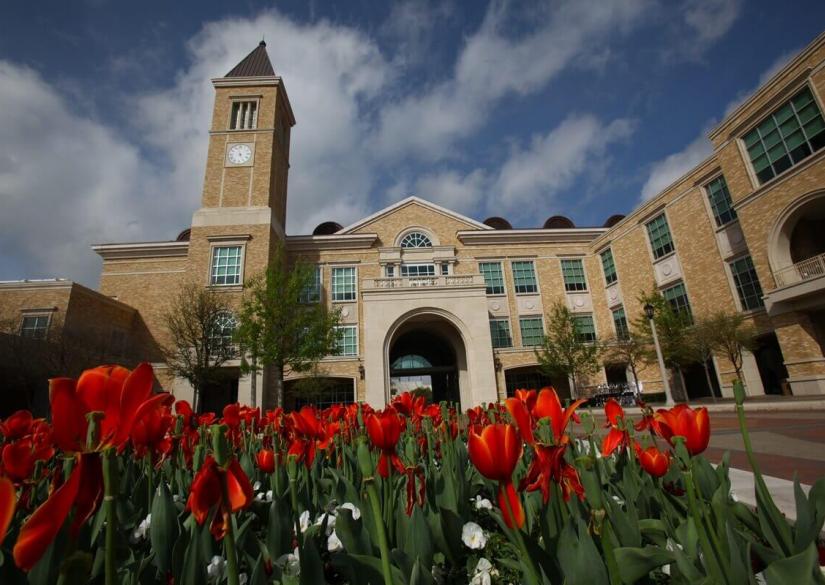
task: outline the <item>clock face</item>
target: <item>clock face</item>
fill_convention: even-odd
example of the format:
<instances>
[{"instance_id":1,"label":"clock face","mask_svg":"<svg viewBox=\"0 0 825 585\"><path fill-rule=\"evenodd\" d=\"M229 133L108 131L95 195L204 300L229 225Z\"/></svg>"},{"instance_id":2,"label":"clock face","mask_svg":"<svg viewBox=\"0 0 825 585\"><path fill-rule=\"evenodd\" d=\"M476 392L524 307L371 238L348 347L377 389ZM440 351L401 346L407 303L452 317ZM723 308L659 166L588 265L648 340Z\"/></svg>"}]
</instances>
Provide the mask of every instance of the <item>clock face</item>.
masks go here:
<instances>
[{"instance_id":1,"label":"clock face","mask_svg":"<svg viewBox=\"0 0 825 585\"><path fill-rule=\"evenodd\" d=\"M228 160L233 164L238 165L247 163L252 158L252 150L248 144L234 144L228 151Z\"/></svg>"}]
</instances>

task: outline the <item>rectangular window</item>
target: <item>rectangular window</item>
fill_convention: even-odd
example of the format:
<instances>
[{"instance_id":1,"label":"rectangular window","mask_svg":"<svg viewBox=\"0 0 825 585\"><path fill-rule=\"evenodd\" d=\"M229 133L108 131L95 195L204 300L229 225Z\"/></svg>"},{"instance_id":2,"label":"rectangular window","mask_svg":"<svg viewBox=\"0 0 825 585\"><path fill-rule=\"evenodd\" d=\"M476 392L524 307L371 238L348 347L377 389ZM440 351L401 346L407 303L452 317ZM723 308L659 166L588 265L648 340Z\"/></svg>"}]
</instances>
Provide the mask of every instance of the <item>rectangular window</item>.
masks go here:
<instances>
[{"instance_id":1,"label":"rectangular window","mask_svg":"<svg viewBox=\"0 0 825 585\"><path fill-rule=\"evenodd\" d=\"M666 289L662 290L663 297L668 301L675 312L685 314L692 322L692 313L689 301L684 284L680 282Z\"/></svg>"},{"instance_id":2,"label":"rectangular window","mask_svg":"<svg viewBox=\"0 0 825 585\"><path fill-rule=\"evenodd\" d=\"M236 245L234 246L217 246L213 248L210 283L213 285L238 285L241 281L241 264L242 246Z\"/></svg>"},{"instance_id":3,"label":"rectangular window","mask_svg":"<svg viewBox=\"0 0 825 585\"><path fill-rule=\"evenodd\" d=\"M321 268L319 265L315 265L312 279L302 292L298 301L305 304L317 303L320 302L321 290Z\"/></svg>"},{"instance_id":4,"label":"rectangular window","mask_svg":"<svg viewBox=\"0 0 825 585\"><path fill-rule=\"evenodd\" d=\"M507 348L512 347L512 339L508 319L492 319L489 321L493 348Z\"/></svg>"},{"instance_id":5,"label":"rectangular window","mask_svg":"<svg viewBox=\"0 0 825 585\"><path fill-rule=\"evenodd\" d=\"M655 259L658 259L674 251L674 246L667 220L663 213L647 223L647 229L650 242L653 253Z\"/></svg>"},{"instance_id":6,"label":"rectangular window","mask_svg":"<svg viewBox=\"0 0 825 585\"><path fill-rule=\"evenodd\" d=\"M449 263L447 262L442 262L440 265L440 271L441 275L449 275Z\"/></svg>"},{"instance_id":7,"label":"rectangular window","mask_svg":"<svg viewBox=\"0 0 825 585\"><path fill-rule=\"evenodd\" d=\"M617 338L620 339L627 339L629 336L629 328L624 308L622 307L618 307L612 311L613 322Z\"/></svg>"},{"instance_id":8,"label":"rectangular window","mask_svg":"<svg viewBox=\"0 0 825 585\"><path fill-rule=\"evenodd\" d=\"M332 301L354 301L356 298L356 268L352 266L348 267L336 267L332 268Z\"/></svg>"},{"instance_id":9,"label":"rectangular window","mask_svg":"<svg viewBox=\"0 0 825 585\"><path fill-rule=\"evenodd\" d=\"M483 275L486 287L486 295L499 295L505 293L504 283L501 262L481 262L479 265L479 272Z\"/></svg>"},{"instance_id":10,"label":"rectangular window","mask_svg":"<svg viewBox=\"0 0 825 585\"><path fill-rule=\"evenodd\" d=\"M538 289L533 261L514 261L512 264L515 292L518 294L523 293L536 293Z\"/></svg>"},{"instance_id":11,"label":"rectangular window","mask_svg":"<svg viewBox=\"0 0 825 585\"><path fill-rule=\"evenodd\" d=\"M49 315L28 315L23 317L21 325L21 336L24 337L38 339L44 339L47 333L50 319Z\"/></svg>"},{"instance_id":12,"label":"rectangular window","mask_svg":"<svg viewBox=\"0 0 825 585\"><path fill-rule=\"evenodd\" d=\"M748 310L762 308L764 305L762 298L762 290L752 260L750 256L745 256L730 263L730 268L736 287L743 310Z\"/></svg>"},{"instance_id":13,"label":"rectangular window","mask_svg":"<svg viewBox=\"0 0 825 585\"><path fill-rule=\"evenodd\" d=\"M601 258L604 276L606 285L609 286L617 281L617 275L612 250L608 248L600 254Z\"/></svg>"},{"instance_id":14,"label":"rectangular window","mask_svg":"<svg viewBox=\"0 0 825 585\"><path fill-rule=\"evenodd\" d=\"M582 343L592 343L596 341L596 336L595 327L592 315L575 315L574 319L576 330L577 340Z\"/></svg>"},{"instance_id":15,"label":"rectangular window","mask_svg":"<svg viewBox=\"0 0 825 585\"><path fill-rule=\"evenodd\" d=\"M337 355L348 356L352 356L357 355L358 351L357 338L357 326L351 325L345 326L337 326L336 331L338 335L336 345Z\"/></svg>"},{"instance_id":16,"label":"rectangular window","mask_svg":"<svg viewBox=\"0 0 825 585\"><path fill-rule=\"evenodd\" d=\"M738 218L732 206L732 202L724 176L720 176L706 186L706 189L713 214L718 227L720 227Z\"/></svg>"},{"instance_id":17,"label":"rectangular window","mask_svg":"<svg viewBox=\"0 0 825 585\"><path fill-rule=\"evenodd\" d=\"M755 128L746 134L743 139L756 176L761 184L797 164L825 145L825 122L809 88L805 87L793 97L773 112Z\"/></svg>"},{"instance_id":18,"label":"rectangular window","mask_svg":"<svg viewBox=\"0 0 825 585\"><path fill-rule=\"evenodd\" d=\"M253 129L257 127L257 101L236 101L232 103L230 123L230 130Z\"/></svg>"},{"instance_id":19,"label":"rectangular window","mask_svg":"<svg viewBox=\"0 0 825 585\"><path fill-rule=\"evenodd\" d=\"M528 317L526 318L521 318L519 322L523 347L543 345L544 340L544 335L542 319L539 317Z\"/></svg>"},{"instance_id":20,"label":"rectangular window","mask_svg":"<svg viewBox=\"0 0 825 585\"><path fill-rule=\"evenodd\" d=\"M401 264L401 277L420 277L435 276L435 266L432 264Z\"/></svg>"},{"instance_id":21,"label":"rectangular window","mask_svg":"<svg viewBox=\"0 0 825 585\"><path fill-rule=\"evenodd\" d=\"M564 259L560 261L566 291L570 292L579 291L586 291L587 288L582 259Z\"/></svg>"},{"instance_id":22,"label":"rectangular window","mask_svg":"<svg viewBox=\"0 0 825 585\"><path fill-rule=\"evenodd\" d=\"M387 265L385 268L385 274L387 278L393 278L395 273L393 265Z\"/></svg>"}]
</instances>

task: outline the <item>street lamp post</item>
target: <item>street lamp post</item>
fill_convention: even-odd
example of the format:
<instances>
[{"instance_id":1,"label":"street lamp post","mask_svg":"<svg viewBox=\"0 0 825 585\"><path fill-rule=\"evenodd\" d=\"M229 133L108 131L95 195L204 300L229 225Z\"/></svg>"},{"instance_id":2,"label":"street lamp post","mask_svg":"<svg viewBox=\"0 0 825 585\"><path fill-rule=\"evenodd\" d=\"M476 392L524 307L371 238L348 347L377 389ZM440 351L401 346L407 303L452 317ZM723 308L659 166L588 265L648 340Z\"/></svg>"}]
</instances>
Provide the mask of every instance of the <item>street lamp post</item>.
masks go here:
<instances>
[{"instance_id":1,"label":"street lamp post","mask_svg":"<svg viewBox=\"0 0 825 585\"><path fill-rule=\"evenodd\" d=\"M655 348L666 397L666 405L671 407L674 403L662 353L657 334L654 318L654 306L648 302L644 307L645 314L648 319L650 324Z\"/></svg>"}]
</instances>

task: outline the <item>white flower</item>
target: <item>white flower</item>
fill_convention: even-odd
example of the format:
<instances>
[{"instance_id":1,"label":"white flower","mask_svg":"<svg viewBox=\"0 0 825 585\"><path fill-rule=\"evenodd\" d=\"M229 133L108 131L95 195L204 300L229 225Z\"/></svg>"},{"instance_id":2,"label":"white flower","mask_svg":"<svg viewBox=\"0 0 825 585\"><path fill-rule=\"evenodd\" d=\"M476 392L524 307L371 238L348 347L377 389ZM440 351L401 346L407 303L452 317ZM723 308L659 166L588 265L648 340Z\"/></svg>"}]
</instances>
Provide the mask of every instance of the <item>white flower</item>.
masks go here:
<instances>
[{"instance_id":1,"label":"white flower","mask_svg":"<svg viewBox=\"0 0 825 585\"><path fill-rule=\"evenodd\" d=\"M475 510L492 510L493 508L491 501L485 498L482 498L480 494L475 497Z\"/></svg>"},{"instance_id":2,"label":"white flower","mask_svg":"<svg viewBox=\"0 0 825 585\"><path fill-rule=\"evenodd\" d=\"M351 511L352 516L353 520L357 520L361 517L361 513L358 507L351 503L344 503L339 506L338 509L347 509Z\"/></svg>"},{"instance_id":3,"label":"white flower","mask_svg":"<svg viewBox=\"0 0 825 585\"><path fill-rule=\"evenodd\" d=\"M331 534L328 536L327 543L327 547L330 552L338 551L343 549L343 544L337 536L336 532L333 530Z\"/></svg>"},{"instance_id":4,"label":"white flower","mask_svg":"<svg viewBox=\"0 0 825 585\"><path fill-rule=\"evenodd\" d=\"M211 561L207 566L207 575L209 580L218 581L222 578L225 568L226 560L217 555L212 557Z\"/></svg>"},{"instance_id":5,"label":"white flower","mask_svg":"<svg viewBox=\"0 0 825 585\"><path fill-rule=\"evenodd\" d=\"M246 573L241 573L238 575L239 585L246 585L248 582L248 577Z\"/></svg>"},{"instance_id":6,"label":"white flower","mask_svg":"<svg viewBox=\"0 0 825 585\"><path fill-rule=\"evenodd\" d=\"M151 512L145 519L141 521L139 525L133 530L131 535L130 540L133 544L145 539L146 539L151 525Z\"/></svg>"},{"instance_id":7,"label":"white flower","mask_svg":"<svg viewBox=\"0 0 825 585\"><path fill-rule=\"evenodd\" d=\"M475 569L475 572L471 581L470 580L470 585L491 585L491 574L493 571L493 567L489 560L482 557L478 562Z\"/></svg>"},{"instance_id":8,"label":"white flower","mask_svg":"<svg viewBox=\"0 0 825 585\"><path fill-rule=\"evenodd\" d=\"M256 491L260 490L261 486L261 485L260 481L255 481L253 485L253 491Z\"/></svg>"},{"instance_id":9,"label":"white flower","mask_svg":"<svg viewBox=\"0 0 825 585\"><path fill-rule=\"evenodd\" d=\"M468 522L463 526L462 533L462 540L465 545L472 549L482 549L486 546L487 538L482 529L479 525L473 522Z\"/></svg>"},{"instance_id":10,"label":"white flower","mask_svg":"<svg viewBox=\"0 0 825 585\"><path fill-rule=\"evenodd\" d=\"M268 502L272 502L273 498L273 492L272 490L268 490L266 493L265 497L265 501Z\"/></svg>"},{"instance_id":11,"label":"white flower","mask_svg":"<svg viewBox=\"0 0 825 585\"><path fill-rule=\"evenodd\" d=\"M335 529L336 516L334 512L328 513L322 513L316 520L314 524L321 527L326 520L326 534L329 535Z\"/></svg>"},{"instance_id":12,"label":"white flower","mask_svg":"<svg viewBox=\"0 0 825 585\"><path fill-rule=\"evenodd\" d=\"M178 494L173 494L172 496L174 504L175 503L177 503L181 501L181 496Z\"/></svg>"},{"instance_id":13,"label":"white flower","mask_svg":"<svg viewBox=\"0 0 825 585\"><path fill-rule=\"evenodd\" d=\"M306 532L310 525L310 514L307 509L300 514L299 519L300 529L302 533Z\"/></svg>"},{"instance_id":14,"label":"white flower","mask_svg":"<svg viewBox=\"0 0 825 585\"><path fill-rule=\"evenodd\" d=\"M296 547L292 553L285 554L278 558L276 562L284 567L284 572L289 575L296 576L300 574L300 564L299 549Z\"/></svg>"}]
</instances>

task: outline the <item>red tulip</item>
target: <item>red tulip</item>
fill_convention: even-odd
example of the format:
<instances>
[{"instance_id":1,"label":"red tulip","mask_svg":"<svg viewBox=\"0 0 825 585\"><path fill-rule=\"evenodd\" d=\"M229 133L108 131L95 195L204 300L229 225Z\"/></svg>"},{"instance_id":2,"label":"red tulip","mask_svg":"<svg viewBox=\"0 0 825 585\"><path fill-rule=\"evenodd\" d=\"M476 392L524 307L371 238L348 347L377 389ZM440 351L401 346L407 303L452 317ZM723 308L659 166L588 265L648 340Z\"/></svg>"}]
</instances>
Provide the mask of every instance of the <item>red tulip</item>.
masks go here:
<instances>
[{"instance_id":1,"label":"red tulip","mask_svg":"<svg viewBox=\"0 0 825 585\"><path fill-rule=\"evenodd\" d=\"M14 484L8 478L0 477L0 546L5 537L8 528L13 518L16 504L16 492Z\"/></svg>"},{"instance_id":2,"label":"red tulip","mask_svg":"<svg viewBox=\"0 0 825 585\"><path fill-rule=\"evenodd\" d=\"M565 501L569 500L571 494L575 493L582 500L584 496L584 490L574 466L567 463L564 458L564 453L567 447L567 443L560 445L552 446L540 444L534 445L535 454L527 473L521 483L520 488L529 491L541 490L543 500L545 504L549 501L551 481L560 484Z\"/></svg>"},{"instance_id":3,"label":"red tulip","mask_svg":"<svg viewBox=\"0 0 825 585\"><path fill-rule=\"evenodd\" d=\"M13 551L13 556L18 567L25 571L30 570L42 556L59 531L74 506L75 512L70 528L71 538L77 538L80 528L94 512L103 495L103 480L100 459L96 453L84 453L77 458L77 462L67 481L54 491L44 503L30 516L21 529Z\"/></svg>"},{"instance_id":4,"label":"red tulip","mask_svg":"<svg viewBox=\"0 0 825 585\"><path fill-rule=\"evenodd\" d=\"M313 464L315 457L316 449L326 450L330 445L339 427L338 423L330 423L318 418L315 408L310 406L305 406L298 413L292 412L290 418L296 436L289 447L289 454L298 455L299 460L303 459L307 468Z\"/></svg>"},{"instance_id":5,"label":"red tulip","mask_svg":"<svg viewBox=\"0 0 825 585\"><path fill-rule=\"evenodd\" d=\"M564 433L569 422L574 415L577 408L587 400L583 399L576 400L565 409L562 409L560 401L556 392L552 387L548 387L541 390L538 395L532 413L535 420L539 420L546 417L550 417L554 438L557 444L563 442Z\"/></svg>"},{"instance_id":6,"label":"red tulip","mask_svg":"<svg viewBox=\"0 0 825 585\"><path fill-rule=\"evenodd\" d=\"M273 473L275 469L275 458L273 450L269 449L261 449L256 456L257 465L261 471L267 474Z\"/></svg>"},{"instance_id":7,"label":"red tulip","mask_svg":"<svg viewBox=\"0 0 825 585\"><path fill-rule=\"evenodd\" d=\"M231 520L230 513L236 512L249 506L253 499L253 490L248 478L235 458L226 469L222 469L211 455L207 457L192 483L186 509L191 512L198 524L203 524L213 508L218 506L218 510L209 529L215 538L222 539L228 529ZM224 499L222 482L226 482L227 499Z\"/></svg>"},{"instance_id":8,"label":"red tulip","mask_svg":"<svg viewBox=\"0 0 825 585\"><path fill-rule=\"evenodd\" d=\"M656 414L656 419L659 423L660 434L673 446L673 437L678 436L684 437L687 450L692 455L700 454L707 448L710 436L710 423L707 408L704 407L694 410L685 404L680 404L670 409L659 409Z\"/></svg>"},{"instance_id":9,"label":"red tulip","mask_svg":"<svg viewBox=\"0 0 825 585\"><path fill-rule=\"evenodd\" d=\"M162 393L154 396L146 401L138 408L131 431L131 439L137 456L142 457L149 453L153 455L168 451L170 444L170 439L166 436L174 423L174 419L171 414L170 406L174 401L173 395L166 393Z\"/></svg>"},{"instance_id":10,"label":"red tulip","mask_svg":"<svg viewBox=\"0 0 825 585\"><path fill-rule=\"evenodd\" d=\"M643 450L639 447L638 454L638 459L642 467L646 471L652 476L657 478L665 475L669 469L670 461L670 453L661 451L655 446L651 446Z\"/></svg>"},{"instance_id":11,"label":"red tulip","mask_svg":"<svg viewBox=\"0 0 825 585\"><path fill-rule=\"evenodd\" d=\"M516 428L508 424L493 424L486 427L478 434L471 429L468 439L468 453L471 461L482 475L489 479L499 481L498 500L505 523L511 528L521 528L525 520L523 507L512 483L512 474L522 454L523 445Z\"/></svg>"},{"instance_id":12,"label":"red tulip","mask_svg":"<svg viewBox=\"0 0 825 585\"><path fill-rule=\"evenodd\" d=\"M528 390L524 389L515 389L515 398L519 399L524 403L528 410L532 410L535 405L537 398L537 394L536 390L532 389Z\"/></svg>"},{"instance_id":13,"label":"red tulip","mask_svg":"<svg viewBox=\"0 0 825 585\"><path fill-rule=\"evenodd\" d=\"M390 471L390 463L400 473L404 473L404 467L396 452L396 446L399 440L403 423L396 411L391 406L381 412L377 412L368 416L366 420L366 428L370 439L373 445L382 451L377 470L382 477L389 477Z\"/></svg>"},{"instance_id":14,"label":"red tulip","mask_svg":"<svg viewBox=\"0 0 825 585\"><path fill-rule=\"evenodd\" d=\"M528 408L527 403L516 397L506 399L505 404L506 408L515 422L517 426L522 439L526 443L531 445L535 443L533 428L533 421Z\"/></svg>"},{"instance_id":15,"label":"red tulip","mask_svg":"<svg viewBox=\"0 0 825 585\"><path fill-rule=\"evenodd\" d=\"M602 444L602 453L603 457L609 457L614 451L620 447L626 448L630 446L630 436L628 431L624 430L623 426L624 416L624 411L617 401L611 398L605 403L605 411L607 418L605 426L611 428L610 432L604 437Z\"/></svg>"},{"instance_id":16,"label":"red tulip","mask_svg":"<svg viewBox=\"0 0 825 585\"><path fill-rule=\"evenodd\" d=\"M32 414L26 410L21 410L14 413L4 420L0 422L0 431L5 441L11 441L22 437L30 433L33 420Z\"/></svg>"}]
</instances>

